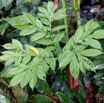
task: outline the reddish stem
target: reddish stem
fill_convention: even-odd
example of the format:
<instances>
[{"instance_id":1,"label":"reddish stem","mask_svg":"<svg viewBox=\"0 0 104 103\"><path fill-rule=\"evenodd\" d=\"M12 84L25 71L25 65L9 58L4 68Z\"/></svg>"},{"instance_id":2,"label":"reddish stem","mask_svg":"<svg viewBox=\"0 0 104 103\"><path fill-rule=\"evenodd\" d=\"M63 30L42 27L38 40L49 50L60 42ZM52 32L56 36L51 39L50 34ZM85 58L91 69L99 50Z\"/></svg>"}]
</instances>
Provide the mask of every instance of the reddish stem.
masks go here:
<instances>
[{"instance_id":1,"label":"reddish stem","mask_svg":"<svg viewBox=\"0 0 104 103\"><path fill-rule=\"evenodd\" d=\"M51 97L52 103L60 103L60 102L59 98L52 96L54 95L48 94L50 95L47 95L50 99Z\"/></svg>"},{"instance_id":2,"label":"reddish stem","mask_svg":"<svg viewBox=\"0 0 104 103\"><path fill-rule=\"evenodd\" d=\"M58 0L54 0L54 4L57 6L56 11L58 11ZM58 22L57 20L56 25L59 25L59 21ZM57 33L59 33L59 30L57 30Z\"/></svg>"},{"instance_id":3,"label":"reddish stem","mask_svg":"<svg viewBox=\"0 0 104 103\"><path fill-rule=\"evenodd\" d=\"M70 89L73 89L74 84L74 80L70 72L70 65L67 66L68 70L68 84Z\"/></svg>"},{"instance_id":4,"label":"reddish stem","mask_svg":"<svg viewBox=\"0 0 104 103\"><path fill-rule=\"evenodd\" d=\"M73 88L77 93L79 89L79 78L75 79L77 80L74 79L74 86Z\"/></svg>"},{"instance_id":5,"label":"reddish stem","mask_svg":"<svg viewBox=\"0 0 104 103\"><path fill-rule=\"evenodd\" d=\"M56 11L58 10L58 0L54 0L54 4L57 6Z\"/></svg>"}]
</instances>

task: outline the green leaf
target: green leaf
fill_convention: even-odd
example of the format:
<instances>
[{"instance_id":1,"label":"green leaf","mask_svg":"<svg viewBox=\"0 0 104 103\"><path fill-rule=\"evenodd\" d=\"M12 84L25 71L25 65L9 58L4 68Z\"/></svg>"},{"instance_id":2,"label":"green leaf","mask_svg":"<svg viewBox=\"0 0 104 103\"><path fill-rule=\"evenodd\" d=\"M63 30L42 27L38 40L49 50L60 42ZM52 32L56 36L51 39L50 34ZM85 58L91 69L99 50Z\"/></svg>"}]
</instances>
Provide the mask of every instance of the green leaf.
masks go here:
<instances>
[{"instance_id":1,"label":"green leaf","mask_svg":"<svg viewBox=\"0 0 104 103\"><path fill-rule=\"evenodd\" d=\"M2 71L0 73L2 77L7 78L11 78L11 75L9 73L12 68L11 64L10 66L4 67Z\"/></svg>"},{"instance_id":2,"label":"green leaf","mask_svg":"<svg viewBox=\"0 0 104 103\"><path fill-rule=\"evenodd\" d=\"M37 91L40 93L47 93L45 89L46 87L46 82L42 80L38 80L36 86Z\"/></svg>"},{"instance_id":3,"label":"green leaf","mask_svg":"<svg viewBox=\"0 0 104 103\"><path fill-rule=\"evenodd\" d=\"M42 23L48 26L50 25L50 22L45 18L40 18Z\"/></svg>"},{"instance_id":4,"label":"green leaf","mask_svg":"<svg viewBox=\"0 0 104 103\"><path fill-rule=\"evenodd\" d=\"M14 44L10 43L6 43L8 44L4 44L3 47L6 49L16 49L17 48Z\"/></svg>"},{"instance_id":5,"label":"green leaf","mask_svg":"<svg viewBox=\"0 0 104 103\"><path fill-rule=\"evenodd\" d=\"M54 27L52 30L53 32L58 30L63 29L67 26L65 25L61 25Z\"/></svg>"},{"instance_id":6,"label":"green leaf","mask_svg":"<svg viewBox=\"0 0 104 103\"><path fill-rule=\"evenodd\" d=\"M91 38L100 39L104 39L104 30L96 30L98 31L94 32L95 33L91 35L87 38Z\"/></svg>"},{"instance_id":7,"label":"green leaf","mask_svg":"<svg viewBox=\"0 0 104 103\"><path fill-rule=\"evenodd\" d=\"M36 85L37 81L37 78L36 73L32 78L29 83L29 86L31 87L32 91Z\"/></svg>"},{"instance_id":8,"label":"green leaf","mask_svg":"<svg viewBox=\"0 0 104 103\"><path fill-rule=\"evenodd\" d=\"M40 27L42 29L43 26L40 20L38 19L36 19L36 23L39 29Z\"/></svg>"},{"instance_id":9,"label":"green leaf","mask_svg":"<svg viewBox=\"0 0 104 103\"><path fill-rule=\"evenodd\" d=\"M75 43L74 40L74 36L70 38L63 49L63 51L65 51L71 49L73 46L74 48Z\"/></svg>"},{"instance_id":10,"label":"green leaf","mask_svg":"<svg viewBox=\"0 0 104 103\"><path fill-rule=\"evenodd\" d=\"M76 56L74 55L73 55L70 65L70 71L72 75L76 80L79 75L79 64Z\"/></svg>"},{"instance_id":11,"label":"green leaf","mask_svg":"<svg viewBox=\"0 0 104 103\"><path fill-rule=\"evenodd\" d=\"M24 36L29 35L35 32L36 31L35 27L33 27L31 28L25 29L21 31L19 35Z\"/></svg>"},{"instance_id":12,"label":"green leaf","mask_svg":"<svg viewBox=\"0 0 104 103\"><path fill-rule=\"evenodd\" d=\"M34 102L35 103L51 103L52 102L50 98L46 96L41 94L36 94L38 95L35 95L33 100Z\"/></svg>"},{"instance_id":13,"label":"green leaf","mask_svg":"<svg viewBox=\"0 0 104 103\"><path fill-rule=\"evenodd\" d=\"M40 64L42 60L43 62L43 58L39 58L38 56L34 58L33 61L36 66L39 62Z\"/></svg>"},{"instance_id":14,"label":"green leaf","mask_svg":"<svg viewBox=\"0 0 104 103\"><path fill-rule=\"evenodd\" d=\"M97 72L94 76L94 79L98 79L96 80L103 78L104 76L104 72L102 71Z\"/></svg>"},{"instance_id":15,"label":"green leaf","mask_svg":"<svg viewBox=\"0 0 104 103\"><path fill-rule=\"evenodd\" d=\"M18 65L20 62L21 64L22 58L21 56L17 56L16 58L15 56L15 65Z\"/></svg>"},{"instance_id":16,"label":"green leaf","mask_svg":"<svg viewBox=\"0 0 104 103\"><path fill-rule=\"evenodd\" d=\"M90 69L90 65L85 61L84 62L84 66L88 71Z\"/></svg>"},{"instance_id":17,"label":"green leaf","mask_svg":"<svg viewBox=\"0 0 104 103\"><path fill-rule=\"evenodd\" d=\"M41 13L45 14L46 17L49 18L49 16L48 12L45 8L41 7L38 8L38 9Z\"/></svg>"},{"instance_id":18,"label":"green leaf","mask_svg":"<svg viewBox=\"0 0 104 103\"><path fill-rule=\"evenodd\" d=\"M32 72L30 68L30 71L29 69L25 72L24 76L23 76L21 81L20 82L20 86L23 88L28 84L32 77L33 70Z\"/></svg>"},{"instance_id":19,"label":"green leaf","mask_svg":"<svg viewBox=\"0 0 104 103\"><path fill-rule=\"evenodd\" d=\"M28 69L27 65L26 65L22 63L21 63L17 66L15 66L11 69L10 74L14 75L19 74L26 70L27 69Z\"/></svg>"},{"instance_id":20,"label":"green leaf","mask_svg":"<svg viewBox=\"0 0 104 103\"><path fill-rule=\"evenodd\" d=\"M25 72L22 73L17 75L12 78L10 82L10 86L14 86L18 84L19 84L23 77Z\"/></svg>"},{"instance_id":21,"label":"green leaf","mask_svg":"<svg viewBox=\"0 0 104 103\"><path fill-rule=\"evenodd\" d=\"M37 77L42 80L45 80L46 75L45 75L43 67L39 65L38 68L37 73Z\"/></svg>"},{"instance_id":22,"label":"green leaf","mask_svg":"<svg viewBox=\"0 0 104 103\"><path fill-rule=\"evenodd\" d=\"M30 28L30 29L35 27L31 25L26 25L28 24L24 25L19 25L13 26L16 28L20 30L25 30Z\"/></svg>"},{"instance_id":23,"label":"green leaf","mask_svg":"<svg viewBox=\"0 0 104 103\"><path fill-rule=\"evenodd\" d=\"M14 0L2 0L2 4L5 8L6 7Z\"/></svg>"},{"instance_id":24,"label":"green leaf","mask_svg":"<svg viewBox=\"0 0 104 103\"><path fill-rule=\"evenodd\" d=\"M79 103L84 103L84 100L81 94L81 93L74 91L73 90L73 95L77 98L78 102Z\"/></svg>"},{"instance_id":25,"label":"green leaf","mask_svg":"<svg viewBox=\"0 0 104 103\"><path fill-rule=\"evenodd\" d=\"M23 15L19 15L21 16L18 16L10 18L8 18L4 19L10 23L8 24L11 24L13 26L21 25L25 25L29 23L30 22L27 22Z\"/></svg>"},{"instance_id":26,"label":"green leaf","mask_svg":"<svg viewBox=\"0 0 104 103\"><path fill-rule=\"evenodd\" d=\"M12 39L13 46L14 44L17 48L18 46L22 51L23 49L23 47L21 42L15 39Z\"/></svg>"},{"instance_id":27,"label":"green leaf","mask_svg":"<svg viewBox=\"0 0 104 103\"><path fill-rule=\"evenodd\" d=\"M87 31L91 29L91 30L96 29L98 27L100 27L99 23L94 21L93 19L92 19L88 21L85 26L85 31ZM92 27L93 28L91 28L91 27Z\"/></svg>"},{"instance_id":28,"label":"green leaf","mask_svg":"<svg viewBox=\"0 0 104 103\"><path fill-rule=\"evenodd\" d=\"M65 53L60 54L58 59L59 61L59 67L61 68L67 66L70 62L72 58L73 52L67 51L63 52Z\"/></svg>"},{"instance_id":29,"label":"green leaf","mask_svg":"<svg viewBox=\"0 0 104 103\"><path fill-rule=\"evenodd\" d=\"M49 69L49 67L47 63L46 64L46 60L43 60L42 62L42 66L44 70L45 74L47 74Z\"/></svg>"},{"instance_id":30,"label":"green leaf","mask_svg":"<svg viewBox=\"0 0 104 103\"><path fill-rule=\"evenodd\" d=\"M9 55L13 55L15 53L12 51L3 51L2 54Z\"/></svg>"},{"instance_id":31,"label":"green leaf","mask_svg":"<svg viewBox=\"0 0 104 103\"><path fill-rule=\"evenodd\" d=\"M2 23L0 26L0 34L3 35L5 31L9 26L8 23Z\"/></svg>"},{"instance_id":32,"label":"green leaf","mask_svg":"<svg viewBox=\"0 0 104 103\"><path fill-rule=\"evenodd\" d=\"M56 7L53 2L49 1L47 5L47 9L49 13L50 13L56 9Z\"/></svg>"},{"instance_id":33,"label":"green leaf","mask_svg":"<svg viewBox=\"0 0 104 103\"><path fill-rule=\"evenodd\" d=\"M37 15L42 18L44 17L45 18L49 18L43 13L38 13ZM43 22L43 21L42 20L42 22Z\"/></svg>"},{"instance_id":34,"label":"green leaf","mask_svg":"<svg viewBox=\"0 0 104 103\"><path fill-rule=\"evenodd\" d=\"M31 56L29 55L27 55L23 57L23 61L22 62L23 64L27 64L31 59Z\"/></svg>"},{"instance_id":35,"label":"green leaf","mask_svg":"<svg viewBox=\"0 0 104 103\"><path fill-rule=\"evenodd\" d=\"M79 65L80 71L85 74L86 72L86 68L84 66L84 61L81 61Z\"/></svg>"},{"instance_id":36,"label":"green leaf","mask_svg":"<svg viewBox=\"0 0 104 103\"><path fill-rule=\"evenodd\" d=\"M0 55L0 60L3 61L9 60L10 58L14 58L14 56L12 55L2 55L1 57Z\"/></svg>"},{"instance_id":37,"label":"green leaf","mask_svg":"<svg viewBox=\"0 0 104 103\"><path fill-rule=\"evenodd\" d=\"M84 33L84 27L82 26L80 26L77 30L74 36L74 39L75 43L80 42L81 38Z\"/></svg>"},{"instance_id":38,"label":"green leaf","mask_svg":"<svg viewBox=\"0 0 104 103\"><path fill-rule=\"evenodd\" d=\"M35 23L35 17L34 17L28 13L24 12L23 14L25 19L30 23L34 25Z\"/></svg>"},{"instance_id":39,"label":"green leaf","mask_svg":"<svg viewBox=\"0 0 104 103\"><path fill-rule=\"evenodd\" d=\"M86 48L86 46L84 45L76 45L74 49L75 49L75 53L78 54Z\"/></svg>"},{"instance_id":40,"label":"green leaf","mask_svg":"<svg viewBox=\"0 0 104 103\"><path fill-rule=\"evenodd\" d=\"M0 11L3 7L2 2L1 4L0 2ZM0 1L1 2L3 1L1 0Z\"/></svg>"},{"instance_id":41,"label":"green leaf","mask_svg":"<svg viewBox=\"0 0 104 103\"><path fill-rule=\"evenodd\" d=\"M90 59L84 57L84 64L85 68L89 70L90 68L90 70L95 72L95 68L94 70L95 67L93 63Z\"/></svg>"},{"instance_id":42,"label":"green leaf","mask_svg":"<svg viewBox=\"0 0 104 103\"><path fill-rule=\"evenodd\" d=\"M56 42L62 41L61 40L64 36L65 32L61 32L57 34L56 34L53 41Z\"/></svg>"},{"instance_id":43,"label":"green leaf","mask_svg":"<svg viewBox=\"0 0 104 103\"><path fill-rule=\"evenodd\" d=\"M80 53L85 56L92 57L102 54L103 53L99 50L95 49L88 49L84 50Z\"/></svg>"},{"instance_id":44,"label":"green leaf","mask_svg":"<svg viewBox=\"0 0 104 103\"><path fill-rule=\"evenodd\" d=\"M49 55L48 51L42 48L37 48L39 52L39 56L45 58L45 57L49 57Z\"/></svg>"},{"instance_id":45,"label":"green leaf","mask_svg":"<svg viewBox=\"0 0 104 103\"><path fill-rule=\"evenodd\" d=\"M87 22L85 26L85 30L87 35L89 34L94 30L99 27L100 27L99 23L98 22L94 22L94 20L91 20ZM84 34L84 36L85 36L85 35Z\"/></svg>"},{"instance_id":46,"label":"green leaf","mask_svg":"<svg viewBox=\"0 0 104 103\"><path fill-rule=\"evenodd\" d=\"M65 13L65 9L62 9L58 10L53 16L54 21L55 20L59 20L65 18L66 17Z\"/></svg>"},{"instance_id":47,"label":"green leaf","mask_svg":"<svg viewBox=\"0 0 104 103\"><path fill-rule=\"evenodd\" d=\"M45 50L50 51L56 50L55 49L55 47L51 46L47 46L45 49Z\"/></svg>"},{"instance_id":48,"label":"green leaf","mask_svg":"<svg viewBox=\"0 0 104 103\"><path fill-rule=\"evenodd\" d=\"M54 72L55 69L56 67L56 59L54 58L46 58L46 61Z\"/></svg>"},{"instance_id":49,"label":"green leaf","mask_svg":"<svg viewBox=\"0 0 104 103\"><path fill-rule=\"evenodd\" d=\"M17 7L18 6L22 5L28 1L29 0L17 0L16 3Z\"/></svg>"},{"instance_id":50,"label":"green leaf","mask_svg":"<svg viewBox=\"0 0 104 103\"><path fill-rule=\"evenodd\" d=\"M69 102L68 98L66 94L60 92L56 92L56 94L59 98L61 103L69 103Z\"/></svg>"},{"instance_id":51,"label":"green leaf","mask_svg":"<svg viewBox=\"0 0 104 103\"><path fill-rule=\"evenodd\" d=\"M16 60L14 58L10 58L5 64L5 66L8 66L14 62Z\"/></svg>"},{"instance_id":52,"label":"green leaf","mask_svg":"<svg viewBox=\"0 0 104 103\"><path fill-rule=\"evenodd\" d=\"M19 67L15 67L11 69L9 73L9 74L14 75L19 74L26 70L27 68L22 67L24 68Z\"/></svg>"},{"instance_id":53,"label":"green leaf","mask_svg":"<svg viewBox=\"0 0 104 103\"><path fill-rule=\"evenodd\" d=\"M49 39L42 38L42 39L36 41L36 43L40 44L47 45L53 44L53 41Z\"/></svg>"},{"instance_id":54,"label":"green leaf","mask_svg":"<svg viewBox=\"0 0 104 103\"><path fill-rule=\"evenodd\" d=\"M93 39L89 39L86 41L88 45L92 47L97 49L101 49L101 45L100 42L96 41L98 40Z\"/></svg>"},{"instance_id":55,"label":"green leaf","mask_svg":"<svg viewBox=\"0 0 104 103\"><path fill-rule=\"evenodd\" d=\"M64 36L60 42L65 43L66 44L69 40L68 36L64 35Z\"/></svg>"},{"instance_id":56,"label":"green leaf","mask_svg":"<svg viewBox=\"0 0 104 103\"><path fill-rule=\"evenodd\" d=\"M47 33L40 32L38 33L37 33L31 36L31 41L35 41L40 39L44 37L46 34Z\"/></svg>"}]
</instances>

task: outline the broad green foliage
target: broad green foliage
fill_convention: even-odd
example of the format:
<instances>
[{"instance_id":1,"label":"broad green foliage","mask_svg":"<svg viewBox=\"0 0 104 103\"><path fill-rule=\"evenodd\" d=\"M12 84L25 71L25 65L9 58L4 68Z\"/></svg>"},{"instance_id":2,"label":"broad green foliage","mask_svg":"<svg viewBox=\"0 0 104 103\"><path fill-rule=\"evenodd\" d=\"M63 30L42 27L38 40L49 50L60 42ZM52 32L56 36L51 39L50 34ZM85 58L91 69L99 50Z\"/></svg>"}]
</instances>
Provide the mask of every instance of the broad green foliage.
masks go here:
<instances>
[{"instance_id":1,"label":"broad green foliage","mask_svg":"<svg viewBox=\"0 0 104 103\"><path fill-rule=\"evenodd\" d=\"M70 63L70 69L72 76L76 79L78 76L80 72L80 71L84 73L85 73L87 69L88 70L95 71L93 62L88 58L90 57L94 57L98 55L102 54L102 49L100 44L98 40L96 39L103 39L104 37L104 30L102 30L96 29L101 26L96 22L94 22L95 21L91 20L90 21L89 20L85 26L83 26L79 27L76 32L74 36L69 40L63 49L63 54L62 52L59 56L59 67L63 69L66 65Z\"/></svg>"},{"instance_id":2,"label":"broad green foliage","mask_svg":"<svg viewBox=\"0 0 104 103\"><path fill-rule=\"evenodd\" d=\"M4 8L2 7L7 7L8 6L13 4L11 3L15 3L14 0L0 0L0 9ZM40 0L36 1L38 0L16 0L16 5L19 6L26 3L26 2L35 3L36 2L40 2Z\"/></svg>"},{"instance_id":3,"label":"broad green foliage","mask_svg":"<svg viewBox=\"0 0 104 103\"><path fill-rule=\"evenodd\" d=\"M88 70L95 71L94 67L95 67L91 59L92 58L98 55L102 54L102 48L98 40L96 39L103 39L104 37L104 30L99 29L100 26L98 22L91 20L84 26L80 26L77 30L74 36L70 39L69 40L64 47L62 51L62 49L59 43L64 37L65 40L65 31L66 25L61 24L57 26L58 25L53 26L55 20L56 23L56 20L60 20L66 17L64 9L60 9L57 11L55 11L56 7L53 2L48 2L46 6L47 7L40 7L38 8L39 12L38 12L37 16L34 16L29 13L23 12L23 14L15 17L3 19L5 20L12 26L20 31L18 36L27 37L29 41L27 44L24 44L18 40L14 39L12 39L12 43L8 43L2 46L6 49L3 53L2 51L3 56L0 56L0 60L5 62L5 66L7 67L11 65L13 67L12 68L9 73L12 78L10 84L12 86L19 84L20 84L23 89L28 83L33 90L35 86L39 78L40 79L45 81L47 73L48 73L49 69L53 70L54 71L56 67L56 61L58 58L59 62L59 67L62 71L70 62L70 69L72 76L76 79L78 76L80 72L85 73L87 69ZM31 47L36 49L30 49ZM56 32L59 31L60 29L60 32Z\"/></svg>"},{"instance_id":4,"label":"broad green foliage","mask_svg":"<svg viewBox=\"0 0 104 103\"><path fill-rule=\"evenodd\" d=\"M44 95L38 94L33 97L33 101L36 103L51 103L52 101L49 97Z\"/></svg>"},{"instance_id":5,"label":"broad green foliage","mask_svg":"<svg viewBox=\"0 0 104 103\"><path fill-rule=\"evenodd\" d=\"M51 69L54 71L56 67L56 62L57 58L55 57L54 50L57 49L55 45L59 44L59 42L64 36L64 31L61 30L65 28L65 25L62 25L53 27L52 23L56 20L62 19L66 16L64 13L65 10L63 9L58 10L60 11L55 12L56 7L53 2L48 2L47 7L39 7L39 12L37 17L35 17L28 13L24 12L23 15L18 16L10 18L6 18L5 20L15 28L20 30L20 31L19 35L23 37L26 36L30 37L29 38L30 44L22 44L19 40L13 39L12 38L12 43L8 43L2 46L6 49L4 52L1 53L3 54L0 58L1 61L5 61L5 65L6 67L10 65L12 65L12 68L9 73L13 78L11 79L10 84L12 86L19 84L20 84L23 89L28 83L33 90L35 86L39 78L40 79L45 81L48 70ZM57 30L60 30L60 33L57 34ZM39 52L38 55L36 55L36 52ZM36 49L30 49L31 47Z\"/></svg>"},{"instance_id":6,"label":"broad green foliage","mask_svg":"<svg viewBox=\"0 0 104 103\"><path fill-rule=\"evenodd\" d=\"M0 60L5 61L6 61L5 66L8 66L12 64L13 67L9 73L10 73L12 77L13 75L13 77L10 83L11 86L15 85L19 83L20 83L20 84L22 88L26 86L29 82L30 87L33 89L36 84L37 80L37 78L42 79L40 80L45 80L47 72L48 72L49 68L49 67L53 70L55 70L56 60L53 55L53 53L42 48L37 48L37 49L39 52L39 56L38 56L33 52L30 50L31 45L25 44L24 45L20 42L17 40L13 39L12 42L13 43L8 43L4 45L3 46L3 47L8 50L1 53L3 54L0 58ZM24 80L25 78L25 82Z\"/></svg>"},{"instance_id":7,"label":"broad green foliage","mask_svg":"<svg viewBox=\"0 0 104 103\"><path fill-rule=\"evenodd\" d=\"M50 2L47 4L47 8L40 7L38 8L39 10L38 17L34 17L28 13L25 13L24 11L23 15L11 18L7 18L6 21L7 21L14 27L22 31L20 33L19 35L21 36L25 36L30 35L30 40L33 42L34 41L39 44L48 45L58 42L64 37L64 33L66 32L60 32L56 37L56 31L59 30L63 29L67 26L63 25L61 25L53 27L52 28L52 24L54 20L58 20L63 18L67 15L64 14L65 10L63 9L58 10L60 11L55 12L56 6L51 2Z\"/></svg>"},{"instance_id":8,"label":"broad green foliage","mask_svg":"<svg viewBox=\"0 0 104 103\"><path fill-rule=\"evenodd\" d=\"M8 24L6 23L2 23L0 26L0 35L3 35L5 31L8 27Z\"/></svg>"},{"instance_id":9,"label":"broad green foliage","mask_svg":"<svg viewBox=\"0 0 104 103\"><path fill-rule=\"evenodd\" d=\"M94 61L93 62L95 66L95 70L97 70L97 72L94 76L94 83L98 86L99 86L98 94L99 93L100 94L104 93L104 80L103 82L104 74L104 54L101 55L96 57ZM103 50L104 52L104 40L103 40L101 41L100 42Z\"/></svg>"},{"instance_id":10,"label":"broad green foliage","mask_svg":"<svg viewBox=\"0 0 104 103\"><path fill-rule=\"evenodd\" d=\"M6 7L14 1L12 0L0 0L0 9L3 9L1 8Z\"/></svg>"}]
</instances>

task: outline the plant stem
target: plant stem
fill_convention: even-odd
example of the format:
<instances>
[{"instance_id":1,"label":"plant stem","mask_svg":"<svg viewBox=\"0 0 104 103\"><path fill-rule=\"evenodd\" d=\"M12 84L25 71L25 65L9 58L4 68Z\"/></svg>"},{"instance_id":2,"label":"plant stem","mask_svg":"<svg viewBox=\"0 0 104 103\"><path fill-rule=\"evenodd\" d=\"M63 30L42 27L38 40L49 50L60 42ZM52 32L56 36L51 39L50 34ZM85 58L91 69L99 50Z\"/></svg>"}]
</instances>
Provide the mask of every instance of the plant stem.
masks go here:
<instances>
[{"instance_id":1,"label":"plant stem","mask_svg":"<svg viewBox=\"0 0 104 103\"><path fill-rule=\"evenodd\" d=\"M74 79L71 74L70 71L70 64L67 66L68 70L68 85L70 89L73 89L74 83Z\"/></svg>"},{"instance_id":2,"label":"plant stem","mask_svg":"<svg viewBox=\"0 0 104 103\"><path fill-rule=\"evenodd\" d=\"M81 22L80 19L82 18L80 17L80 8L76 11L76 18L77 18L77 28L81 26ZM74 88L73 88L75 91L78 91L79 88L79 77L76 80L74 79ZM77 68L75 68L76 70ZM80 5L80 4L79 4ZM80 6L79 7L80 7Z\"/></svg>"},{"instance_id":3,"label":"plant stem","mask_svg":"<svg viewBox=\"0 0 104 103\"><path fill-rule=\"evenodd\" d=\"M79 77L75 80L72 76L70 72L70 66L69 64L68 71L68 83L70 88L78 92L79 86ZM81 27L80 14L80 8L77 8L81 6L76 5L78 6L76 7L78 10L75 9L76 13L77 23L77 29L80 25ZM81 4L77 2L79 5ZM75 69L77 69L76 67ZM80 2L80 1L79 0L79 2ZM75 3L75 2L74 1L74 3Z\"/></svg>"},{"instance_id":4,"label":"plant stem","mask_svg":"<svg viewBox=\"0 0 104 103\"><path fill-rule=\"evenodd\" d=\"M64 18L64 23L66 26L65 30L67 37L68 35L68 27L67 16ZM66 12L66 7L65 0L62 0L62 6L65 10L65 14ZM66 13L66 15L67 15L67 14Z\"/></svg>"},{"instance_id":5,"label":"plant stem","mask_svg":"<svg viewBox=\"0 0 104 103\"><path fill-rule=\"evenodd\" d=\"M54 0L54 4L57 6L56 11L58 10L58 0Z\"/></svg>"},{"instance_id":6,"label":"plant stem","mask_svg":"<svg viewBox=\"0 0 104 103\"><path fill-rule=\"evenodd\" d=\"M78 11L80 10L76 11L77 19L77 27L81 26L81 24L80 17L81 19L80 15L80 11Z\"/></svg>"}]
</instances>

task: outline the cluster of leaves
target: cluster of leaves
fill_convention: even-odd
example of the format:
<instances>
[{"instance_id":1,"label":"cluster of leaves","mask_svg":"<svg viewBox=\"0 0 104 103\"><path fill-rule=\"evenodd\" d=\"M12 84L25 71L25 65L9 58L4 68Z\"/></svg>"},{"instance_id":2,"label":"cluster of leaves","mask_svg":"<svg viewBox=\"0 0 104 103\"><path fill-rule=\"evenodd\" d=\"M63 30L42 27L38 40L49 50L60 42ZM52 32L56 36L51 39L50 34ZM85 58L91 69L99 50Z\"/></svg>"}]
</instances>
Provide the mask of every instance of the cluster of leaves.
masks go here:
<instances>
[{"instance_id":1,"label":"cluster of leaves","mask_svg":"<svg viewBox=\"0 0 104 103\"><path fill-rule=\"evenodd\" d=\"M0 12L1 18L7 17L7 16L11 17L12 16L13 17L17 15L21 15L23 12L29 12L35 14L35 13L37 10L38 5L40 5L41 0L0 0ZM1 21L0 26L0 34L3 35L5 34L6 36L8 38L13 38L14 37L13 34L17 32L17 30L13 30L15 32L12 33L10 34L8 32L6 29L8 28L9 28L9 26L7 22L3 21ZM8 34L10 35L8 36L10 37L8 37L7 33ZM6 30L6 34L5 31L5 30ZM16 38L16 35L15 36Z\"/></svg>"},{"instance_id":2,"label":"cluster of leaves","mask_svg":"<svg viewBox=\"0 0 104 103\"><path fill-rule=\"evenodd\" d=\"M2 7L7 7L9 5L14 1L12 0L0 0L0 9L4 8Z\"/></svg>"},{"instance_id":3,"label":"cluster of leaves","mask_svg":"<svg viewBox=\"0 0 104 103\"><path fill-rule=\"evenodd\" d=\"M89 58L94 57L98 55L102 54L102 50L101 45L97 39L103 39L104 37L103 32L104 34L104 30L98 29L96 29L100 27L100 26L98 22L93 22L95 21L91 20L90 21L89 20L85 26L83 26L79 27L74 36L68 41L66 45L63 49L63 53L59 56L59 61L60 65L58 66L63 69L66 65L70 63L70 71L72 75L75 79L78 77L80 71L84 73L85 73L87 69L88 70L95 71L94 67L95 67L93 63Z\"/></svg>"},{"instance_id":4,"label":"cluster of leaves","mask_svg":"<svg viewBox=\"0 0 104 103\"><path fill-rule=\"evenodd\" d=\"M47 7L45 8L41 7L37 8L39 9L38 17L35 17L29 14L24 12L23 15L18 16L16 17L4 19L7 21L14 27L20 30L19 36L28 36L31 43L32 44L23 44L17 40L16 39L12 39L12 43L8 43L3 46L3 47L8 50L1 53L4 55L0 57L0 60L5 61L6 61L5 66L8 66L12 64L12 69L10 72L11 76L13 76L13 77L10 83L11 86L15 85L19 83L21 83L20 84L22 88L26 86L29 82L30 87L33 89L35 86L37 82L37 78L42 79L40 80L45 80L46 75L50 67L53 70L55 70L56 66L56 59L54 56L54 52L51 51L55 51L55 49L56 49L54 45L59 43L59 41L64 37L64 33L66 32L61 31L61 29L65 29L65 25L61 25L53 27L52 25L53 21L63 19L66 15L64 14L65 10L63 9L61 9L56 12L55 11L56 7L53 2L48 2ZM34 48L38 50L39 54L38 57L32 50L31 52L30 47L34 47L35 45L37 48ZM57 30L60 30L60 31L61 32L56 35L57 31ZM42 45L43 47L43 48L41 47ZM41 48L38 48L39 46ZM25 78L25 82L24 80ZM18 82L15 82L16 81Z\"/></svg>"},{"instance_id":5,"label":"cluster of leaves","mask_svg":"<svg viewBox=\"0 0 104 103\"><path fill-rule=\"evenodd\" d=\"M104 37L104 30L101 30L100 27L99 23L92 20L91 20L84 26L79 27L74 36L66 43L65 39L69 39L65 36L65 31L66 25L63 25L61 21L60 23L61 24L57 26L57 20L62 21L62 19L66 17L64 9L60 9L56 12L56 7L53 2L48 2L47 4L46 2L44 6L38 8L39 12L35 15L34 11L35 9L36 2L40 2L42 0L16 0L16 8L12 10L11 10L10 14L11 18L3 18L2 20L3 22L0 27L0 32L3 36L5 29L9 27L8 23L9 24L14 28L12 33L11 31L10 34L13 34L13 38L15 35L15 31L19 31L16 34L19 39L12 39L12 43L8 43L2 46L6 49L6 50L2 52L2 56L0 56L0 60L5 62L5 68L1 73L2 76L6 74L3 72L8 72L8 67L10 70L8 76L6 77L11 78L10 85L13 86L19 84L23 88L29 85L33 91L34 87L40 92L38 93L44 93L44 89L46 85L46 77L50 71L51 73L57 69L58 67L57 63L59 62L59 67L61 70L65 69L66 65L70 63L70 69L72 76L76 79L81 71L85 74L87 70L95 71L96 70L99 72L94 75L94 81L96 85L100 86L99 91L99 93L102 93L103 87L104 87L102 81L104 77L103 69L102 68L102 63L97 69L95 68L96 64L94 60L94 64L92 61L95 57L103 53L103 51L100 43L97 39L103 39ZM59 98L62 103L74 103L71 99L77 98L79 103L83 103L83 97L85 100L86 96L80 88L84 88L80 81L80 84L79 93L73 92L75 91L70 91L65 82L66 78L62 79L65 75L61 73L59 71L57 76L57 72L54 76L51 76L51 79L47 82L51 82L52 86L52 92L56 92L57 93L55 95ZM35 95L33 100L36 100L33 102L39 102L39 98L41 98L40 102L52 102L50 98L44 95L37 95L39 94ZM7 5L10 10L13 0L10 0L10 2L5 2L5 0L2 0L2 4L3 4L0 8L1 10L4 6L5 10L7 10ZM64 42L66 44L63 49L62 48L60 44L60 42ZM51 81L52 78L56 79L55 80L55 82ZM51 89L48 87L46 87L46 89ZM20 15L15 17L14 15ZM77 102L77 99L73 101ZM66 93L65 94L61 93L62 92ZM38 56L37 54L36 52L38 52ZM59 79L57 79L58 77L59 75ZM57 92L57 91L61 91L61 92ZM18 92L17 95L19 95ZM25 13L28 12L30 13ZM21 92L21 87L20 90Z\"/></svg>"},{"instance_id":6,"label":"cluster of leaves","mask_svg":"<svg viewBox=\"0 0 104 103\"><path fill-rule=\"evenodd\" d=\"M14 10L14 11L17 10L17 12L19 8L20 10L20 7L24 7L23 4L28 3L26 2L31 3L38 5L37 4L42 0L15 0L17 1L13 0L0 0L1 4L0 2L0 10L4 8L6 9L4 10L7 10L11 8L12 6L12 5L16 3L17 8L15 9ZM12 3L13 3L13 4L12 4Z\"/></svg>"},{"instance_id":7,"label":"cluster of leaves","mask_svg":"<svg viewBox=\"0 0 104 103\"><path fill-rule=\"evenodd\" d=\"M9 65L13 64L12 70L10 72L11 76L15 76L14 77L11 81L11 86L15 85L19 83L20 83L20 84L22 88L28 84L29 81L30 83L30 87L33 89L36 84L37 80L37 76L40 79L44 80L48 71L50 65L53 71L55 68L55 58L54 60L52 52L49 52L41 48L38 48L39 54L39 56L36 56L35 53L32 53L29 48L33 46L29 45L24 45L24 48L23 45L17 40L13 39L12 42L12 43L5 44L3 47L9 51L5 51L1 53L4 55L0 57L0 59L6 61L5 66L9 66ZM36 58L31 58L34 57ZM25 79L26 81L23 80Z\"/></svg>"},{"instance_id":8,"label":"cluster of leaves","mask_svg":"<svg viewBox=\"0 0 104 103\"><path fill-rule=\"evenodd\" d=\"M93 62L95 66L95 68L97 72L94 76L94 82L98 87L99 85L98 93L100 94L104 93L104 79L103 81L104 75L104 54L97 56ZM103 50L104 52L104 40L103 40L101 41L100 42Z\"/></svg>"}]
</instances>

